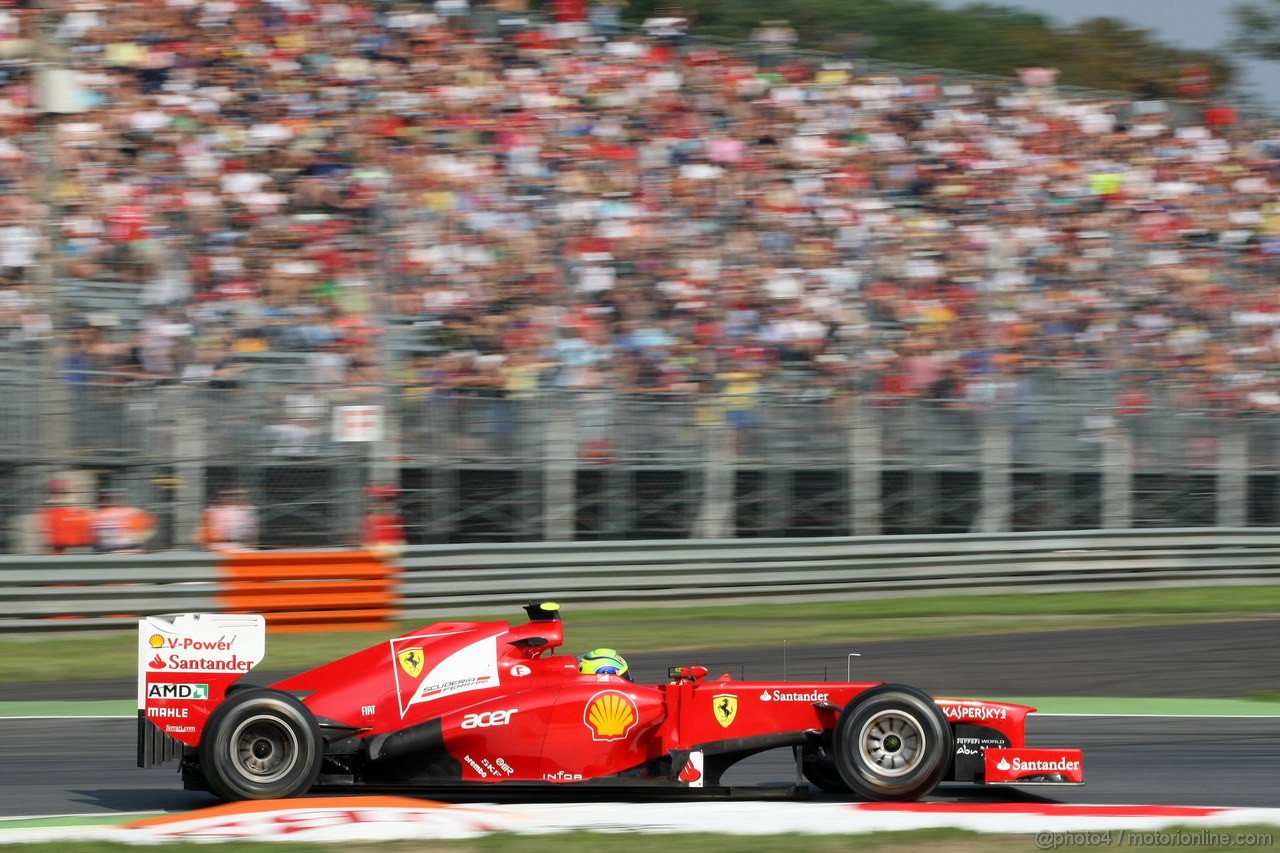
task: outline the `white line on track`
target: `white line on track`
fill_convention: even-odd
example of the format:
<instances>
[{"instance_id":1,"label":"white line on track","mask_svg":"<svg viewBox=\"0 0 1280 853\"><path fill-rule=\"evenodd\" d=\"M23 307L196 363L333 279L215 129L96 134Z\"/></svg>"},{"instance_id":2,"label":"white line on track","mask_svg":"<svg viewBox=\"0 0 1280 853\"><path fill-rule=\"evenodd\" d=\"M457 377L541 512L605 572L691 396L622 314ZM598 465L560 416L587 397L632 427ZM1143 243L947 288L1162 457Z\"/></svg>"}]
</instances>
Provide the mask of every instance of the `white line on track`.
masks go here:
<instances>
[{"instance_id":1,"label":"white line on track","mask_svg":"<svg viewBox=\"0 0 1280 853\"><path fill-rule=\"evenodd\" d=\"M0 719L11 720L42 721L65 720L137 720L137 715L34 715L6 716L0 715Z\"/></svg>"},{"instance_id":2,"label":"white line on track","mask_svg":"<svg viewBox=\"0 0 1280 853\"><path fill-rule=\"evenodd\" d=\"M180 811L164 811L151 810L147 811L94 812L84 813L39 814L15 816L0 816L0 824L20 821L68 819L110 819L130 817L147 817L168 814L184 814Z\"/></svg>"}]
</instances>

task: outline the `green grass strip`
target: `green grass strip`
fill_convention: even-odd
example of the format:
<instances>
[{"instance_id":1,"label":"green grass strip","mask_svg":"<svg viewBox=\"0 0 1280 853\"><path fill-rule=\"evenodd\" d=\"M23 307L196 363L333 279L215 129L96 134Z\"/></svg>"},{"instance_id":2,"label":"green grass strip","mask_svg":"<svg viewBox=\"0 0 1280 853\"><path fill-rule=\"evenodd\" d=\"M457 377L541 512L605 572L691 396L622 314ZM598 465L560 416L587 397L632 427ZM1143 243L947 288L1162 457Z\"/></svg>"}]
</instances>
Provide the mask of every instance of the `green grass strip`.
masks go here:
<instances>
[{"instance_id":1,"label":"green grass strip","mask_svg":"<svg viewBox=\"0 0 1280 853\"><path fill-rule=\"evenodd\" d=\"M1104 697L1031 697L1015 698L1005 697L1001 700L1035 707L1040 714L1100 714L1114 716L1201 716L1224 717L1280 717L1280 703L1242 699L1216 698L1130 698Z\"/></svg>"},{"instance_id":2,"label":"green grass strip","mask_svg":"<svg viewBox=\"0 0 1280 853\"><path fill-rule=\"evenodd\" d=\"M8 701L0 702L0 717L37 717L60 716L91 717L113 717L126 716L135 717L137 712L137 699L108 699L102 700L47 701L36 700L28 701Z\"/></svg>"}]
</instances>

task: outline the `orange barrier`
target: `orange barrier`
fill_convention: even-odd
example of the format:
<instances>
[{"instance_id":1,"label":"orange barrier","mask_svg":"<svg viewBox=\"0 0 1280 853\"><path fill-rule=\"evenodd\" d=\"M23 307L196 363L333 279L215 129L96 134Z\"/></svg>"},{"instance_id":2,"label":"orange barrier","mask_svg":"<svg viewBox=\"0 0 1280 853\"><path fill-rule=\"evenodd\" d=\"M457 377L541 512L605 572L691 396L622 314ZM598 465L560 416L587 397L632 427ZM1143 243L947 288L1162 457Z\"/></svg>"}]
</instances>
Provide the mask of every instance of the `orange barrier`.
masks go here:
<instances>
[{"instance_id":1,"label":"orange barrier","mask_svg":"<svg viewBox=\"0 0 1280 853\"><path fill-rule=\"evenodd\" d=\"M269 552L242 551L224 553L219 569L223 576L218 595L221 612L247 612L263 614L270 632L292 632L342 630L389 630L397 615L396 568L373 553L365 551L333 552Z\"/></svg>"}]
</instances>

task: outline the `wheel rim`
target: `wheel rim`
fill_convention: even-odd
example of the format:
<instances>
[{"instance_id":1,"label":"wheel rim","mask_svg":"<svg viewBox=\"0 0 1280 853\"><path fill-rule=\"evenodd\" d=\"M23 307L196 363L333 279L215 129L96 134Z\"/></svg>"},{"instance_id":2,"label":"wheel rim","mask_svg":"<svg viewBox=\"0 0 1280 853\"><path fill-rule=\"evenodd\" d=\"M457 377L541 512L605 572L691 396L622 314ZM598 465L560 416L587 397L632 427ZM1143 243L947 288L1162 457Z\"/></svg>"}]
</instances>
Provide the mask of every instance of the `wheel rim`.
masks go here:
<instances>
[{"instance_id":1,"label":"wheel rim","mask_svg":"<svg viewBox=\"0 0 1280 853\"><path fill-rule=\"evenodd\" d=\"M880 775L891 777L903 776L917 767L925 754L926 738L923 727L914 716L900 711L885 711L871 717L863 724L857 743L862 761Z\"/></svg>"},{"instance_id":2,"label":"wheel rim","mask_svg":"<svg viewBox=\"0 0 1280 853\"><path fill-rule=\"evenodd\" d=\"M280 719L269 715L258 715L241 722L235 729L230 740L231 759L236 768L246 777L259 784L269 784L284 778L296 765L300 749L296 733Z\"/></svg>"}]
</instances>

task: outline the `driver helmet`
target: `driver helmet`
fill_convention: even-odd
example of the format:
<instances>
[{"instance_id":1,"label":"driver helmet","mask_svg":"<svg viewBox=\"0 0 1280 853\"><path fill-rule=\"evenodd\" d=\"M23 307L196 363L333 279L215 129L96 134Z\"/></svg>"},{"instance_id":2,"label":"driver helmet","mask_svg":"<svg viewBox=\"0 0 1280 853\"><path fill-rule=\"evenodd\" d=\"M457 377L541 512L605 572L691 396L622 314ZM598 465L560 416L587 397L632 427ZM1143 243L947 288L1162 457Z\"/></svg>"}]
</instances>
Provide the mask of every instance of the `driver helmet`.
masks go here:
<instances>
[{"instance_id":1,"label":"driver helmet","mask_svg":"<svg viewBox=\"0 0 1280 853\"><path fill-rule=\"evenodd\" d=\"M609 648L599 648L588 652L579 659L579 673L592 675L607 674L617 675L631 682L632 679L628 672L629 668L627 662L616 650Z\"/></svg>"}]
</instances>

